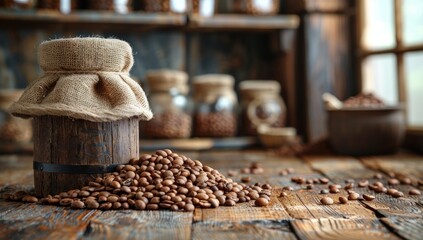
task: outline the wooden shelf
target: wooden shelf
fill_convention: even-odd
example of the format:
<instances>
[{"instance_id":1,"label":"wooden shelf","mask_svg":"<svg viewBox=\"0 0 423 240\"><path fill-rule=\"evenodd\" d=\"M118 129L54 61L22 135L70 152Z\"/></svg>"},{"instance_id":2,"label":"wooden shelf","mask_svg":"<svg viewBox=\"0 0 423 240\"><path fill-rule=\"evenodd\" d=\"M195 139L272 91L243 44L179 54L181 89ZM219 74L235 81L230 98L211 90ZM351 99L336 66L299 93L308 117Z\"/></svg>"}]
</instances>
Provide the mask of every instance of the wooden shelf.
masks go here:
<instances>
[{"instance_id":1,"label":"wooden shelf","mask_svg":"<svg viewBox=\"0 0 423 240\"><path fill-rule=\"evenodd\" d=\"M13 28L54 27L77 27L83 30L90 27L110 29L110 27L115 28L117 27L123 30L128 30L128 26L133 30L153 28L179 28L191 31L202 30L266 30L289 29L294 29L298 27L299 20L298 16L294 15L260 16L255 16L236 14L218 14L212 17L204 17L196 15L174 14L136 12L122 15L108 12L88 11L80 11L72 13L68 15L62 14L56 11L40 10L27 10L23 11L5 10L0 10L0 27L7 28Z\"/></svg>"},{"instance_id":2,"label":"wooden shelf","mask_svg":"<svg viewBox=\"0 0 423 240\"><path fill-rule=\"evenodd\" d=\"M196 15L191 15L189 19L189 28L203 30L212 29L247 30L269 30L292 29L296 29L299 24L299 17L295 15L287 15L265 16L256 16L236 14L217 14L212 17L204 17Z\"/></svg>"},{"instance_id":3,"label":"wooden shelf","mask_svg":"<svg viewBox=\"0 0 423 240\"><path fill-rule=\"evenodd\" d=\"M150 13L132 13L123 15L109 12L87 11L79 11L66 15L55 11L41 10L36 11L34 10L22 11L0 10L0 26L5 27L9 27L30 28L34 26L49 26L53 25L70 26L82 26L82 29L88 25L93 25L107 28L111 25L122 27L122 28L127 30L128 26L133 28L134 26L165 27L184 27L187 23L187 19L186 15L180 14Z\"/></svg>"}]
</instances>

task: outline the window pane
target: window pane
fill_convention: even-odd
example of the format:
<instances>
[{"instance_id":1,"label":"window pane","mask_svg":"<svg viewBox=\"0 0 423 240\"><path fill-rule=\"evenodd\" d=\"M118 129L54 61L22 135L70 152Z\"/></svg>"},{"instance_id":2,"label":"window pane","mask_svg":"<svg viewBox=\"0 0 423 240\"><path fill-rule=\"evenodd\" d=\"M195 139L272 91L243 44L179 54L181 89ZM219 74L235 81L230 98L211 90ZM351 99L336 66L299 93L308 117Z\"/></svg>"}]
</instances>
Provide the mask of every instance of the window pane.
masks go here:
<instances>
[{"instance_id":1,"label":"window pane","mask_svg":"<svg viewBox=\"0 0 423 240\"><path fill-rule=\"evenodd\" d=\"M404 65L406 81L407 107L408 123L412 126L423 126L423 70L422 66L423 58L423 51L422 51L405 54L405 60Z\"/></svg>"},{"instance_id":2,"label":"window pane","mask_svg":"<svg viewBox=\"0 0 423 240\"><path fill-rule=\"evenodd\" d=\"M364 7L364 14L363 31L362 46L370 50L377 50L391 48L395 47L395 31L394 8L394 0L361 0Z\"/></svg>"},{"instance_id":3,"label":"window pane","mask_svg":"<svg viewBox=\"0 0 423 240\"><path fill-rule=\"evenodd\" d=\"M398 103L398 91L396 62L396 58L394 54L381 54L367 57L363 62L363 92L371 92L382 99L385 103L389 104L393 104Z\"/></svg>"},{"instance_id":4,"label":"window pane","mask_svg":"<svg viewBox=\"0 0 423 240\"><path fill-rule=\"evenodd\" d=\"M423 0L403 0L403 39L404 45L410 45L423 44Z\"/></svg>"}]
</instances>

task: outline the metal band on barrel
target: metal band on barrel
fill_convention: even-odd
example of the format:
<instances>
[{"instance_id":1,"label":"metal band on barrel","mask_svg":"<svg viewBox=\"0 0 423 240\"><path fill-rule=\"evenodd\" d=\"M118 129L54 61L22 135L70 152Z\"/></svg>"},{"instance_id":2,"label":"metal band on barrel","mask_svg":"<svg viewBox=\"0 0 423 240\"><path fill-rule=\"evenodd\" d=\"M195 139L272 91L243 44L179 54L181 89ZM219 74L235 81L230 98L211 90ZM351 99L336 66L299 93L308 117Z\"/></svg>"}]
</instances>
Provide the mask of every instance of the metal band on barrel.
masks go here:
<instances>
[{"instance_id":1,"label":"metal band on barrel","mask_svg":"<svg viewBox=\"0 0 423 240\"><path fill-rule=\"evenodd\" d=\"M120 164L102 165L77 165L59 164L45 163L34 161L33 164L33 169L36 170L44 172L57 173L81 174L96 174L109 173L114 171L114 169Z\"/></svg>"}]
</instances>

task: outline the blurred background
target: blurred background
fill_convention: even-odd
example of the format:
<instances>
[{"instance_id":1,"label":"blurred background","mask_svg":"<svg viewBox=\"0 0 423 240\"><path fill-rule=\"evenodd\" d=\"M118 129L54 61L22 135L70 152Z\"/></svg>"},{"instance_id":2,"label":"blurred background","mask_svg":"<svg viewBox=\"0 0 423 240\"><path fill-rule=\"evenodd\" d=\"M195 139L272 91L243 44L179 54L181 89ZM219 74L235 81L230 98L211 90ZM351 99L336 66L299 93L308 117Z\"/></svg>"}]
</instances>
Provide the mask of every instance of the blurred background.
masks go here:
<instances>
[{"instance_id":1,"label":"blurred background","mask_svg":"<svg viewBox=\"0 0 423 240\"><path fill-rule=\"evenodd\" d=\"M131 71L131 76L144 87L149 97L155 95L150 90L146 75L151 70L166 69L186 72L188 89L185 96L193 98L193 84L195 76L207 74L224 74L233 77L233 89L239 103L237 114L241 113L243 109L240 88L245 80L273 80L280 84L276 91L282 102L277 102L281 107L283 122L277 126L294 128L304 143L314 143L326 138L328 134L326 109L321 95L327 91L342 100L363 92L372 92L387 104L395 105L401 103L405 108L407 134L405 145L415 149L422 147L423 130L423 1L417 0L117 0L0 0L0 88L3 93L8 90L22 90L42 73L37 62L37 47L41 42L57 38L94 36L113 37L129 42L133 49L135 64ZM243 124L238 124L236 133L227 137L243 137ZM6 94L0 101L8 102L14 97ZM2 125L7 119L5 112L2 117ZM193 129L199 122L193 121ZM188 134L183 137L190 137L196 134Z\"/></svg>"}]
</instances>

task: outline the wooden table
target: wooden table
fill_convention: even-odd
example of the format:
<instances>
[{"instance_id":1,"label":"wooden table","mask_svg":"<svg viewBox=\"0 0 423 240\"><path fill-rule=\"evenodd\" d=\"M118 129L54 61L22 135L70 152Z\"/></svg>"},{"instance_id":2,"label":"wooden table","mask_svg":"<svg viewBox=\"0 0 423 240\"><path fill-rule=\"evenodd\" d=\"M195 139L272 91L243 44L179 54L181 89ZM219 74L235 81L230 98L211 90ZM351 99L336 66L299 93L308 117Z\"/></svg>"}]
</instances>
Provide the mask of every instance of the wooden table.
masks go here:
<instances>
[{"instance_id":1,"label":"wooden table","mask_svg":"<svg viewBox=\"0 0 423 240\"><path fill-rule=\"evenodd\" d=\"M299 185L291 182L291 176L302 176L308 178L328 177L332 183L344 185L344 179L351 178L357 180L370 179L370 183L377 180L372 177L378 172L383 173L385 183L390 171L417 179L423 179L423 156L401 154L393 156L374 157L358 159L350 157L330 156L320 156L297 158L277 157L268 152L255 150L244 151L189 152L185 154L219 170L225 175L230 170L237 170L249 166L252 161L261 162L265 169L264 174L251 175L252 182L271 183L274 187L271 204L265 208L254 207L252 202L239 204L235 207L220 207L216 209L198 209L194 212L144 211L127 210L123 211L75 210L63 207L9 202L0 199L0 239L208 239L387 239L423 239L423 196L409 196L408 191L412 186L404 185L396 187L405 193L405 198L393 198L384 194L376 194L367 188L354 188L361 193L373 193L377 198L373 201L351 201L345 205L338 204L338 196L347 196L344 190L336 194L329 194L335 201L335 205L322 205L319 200L323 195L317 193L326 185L317 185L311 190L306 190L304 185ZM22 189L33 189L32 157L2 156L0 160L0 192L2 196L6 193ZM291 186L295 189L286 197L278 197L282 186ZM281 177L277 172L289 167L294 168L295 172ZM245 174L241 174L232 178L238 182Z\"/></svg>"}]
</instances>

